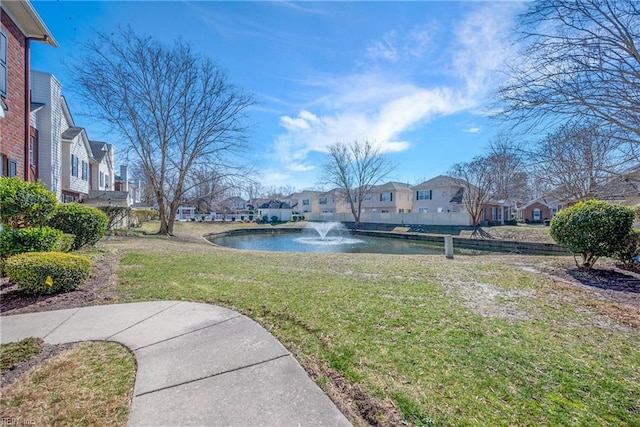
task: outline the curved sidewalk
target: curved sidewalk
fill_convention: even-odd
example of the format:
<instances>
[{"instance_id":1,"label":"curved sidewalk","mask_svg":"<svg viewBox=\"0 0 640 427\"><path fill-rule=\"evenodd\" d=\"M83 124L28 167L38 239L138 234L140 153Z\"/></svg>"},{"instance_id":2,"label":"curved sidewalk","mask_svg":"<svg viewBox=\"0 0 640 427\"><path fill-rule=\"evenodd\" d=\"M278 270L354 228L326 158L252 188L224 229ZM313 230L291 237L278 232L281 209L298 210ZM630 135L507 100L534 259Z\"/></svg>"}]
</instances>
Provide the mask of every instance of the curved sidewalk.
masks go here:
<instances>
[{"instance_id":1,"label":"curved sidewalk","mask_svg":"<svg viewBox=\"0 0 640 427\"><path fill-rule=\"evenodd\" d=\"M150 302L87 307L0 317L1 343L17 341L30 336L39 337L51 344L98 340L119 342L131 349L137 359L137 370L130 419L130 426L224 425L229 426L349 426L349 422L328 398L307 375L291 354L270 334L255 322L239 313L212 305L177 301Z\"/></svg>"}]
</instances>

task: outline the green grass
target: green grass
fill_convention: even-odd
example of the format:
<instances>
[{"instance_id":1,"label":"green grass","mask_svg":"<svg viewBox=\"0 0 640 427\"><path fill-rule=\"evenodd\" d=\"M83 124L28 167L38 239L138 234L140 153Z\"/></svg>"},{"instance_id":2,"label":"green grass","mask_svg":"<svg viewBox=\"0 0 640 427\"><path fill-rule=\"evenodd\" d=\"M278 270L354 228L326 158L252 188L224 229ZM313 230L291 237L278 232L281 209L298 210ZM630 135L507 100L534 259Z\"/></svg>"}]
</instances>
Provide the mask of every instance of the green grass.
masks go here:
<instances>
[{"instance_id":1,"label":"green grass","mask_svg":"<svg viewBox=\"0 0 640 427\"><path fill-rule=\"evenodd\" d=\"M13 366L20 362L27 360L32 357L37 355L42 351L43 341L38 338L30 337L17 342L8 343L0 345L0 372L3 373L9 370Z\"/></svg>"},{"instance_id":2,"label":"green grass","mask_svg":"<svg viewBox=\"0 0 640 427\"><path fill-rule=\"evenodd\" d=\"M504 257L457 257L452 261L436 256L397 256L370 254L311 254L248 252L216 249L207 245L155 239L148 247L121 246L120 289L124 300L135 301L164 299L198 301L222 305L247 313L280 339L302 361L340 372L342 376L378 399L392 399L407 420L417 425L640 425L640 336L637 329L624 328L585 307L582 300L568 290L555 288L548 279L504 262Z\"/></svg>"}]
</instances>

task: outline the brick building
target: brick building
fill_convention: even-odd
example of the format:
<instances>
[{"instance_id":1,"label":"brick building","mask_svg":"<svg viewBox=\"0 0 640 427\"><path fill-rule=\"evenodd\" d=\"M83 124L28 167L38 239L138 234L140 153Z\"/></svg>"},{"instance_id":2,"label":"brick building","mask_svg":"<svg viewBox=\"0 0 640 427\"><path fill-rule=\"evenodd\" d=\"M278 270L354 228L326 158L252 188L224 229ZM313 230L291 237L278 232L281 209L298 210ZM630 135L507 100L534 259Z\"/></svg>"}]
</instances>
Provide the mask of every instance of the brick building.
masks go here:
<instances>
[{"instance_id":1,"label":"brick building","mask_svg":"<svg viewBox=\"0 0 640 427\"><path fill-rule=\"evenodd\" d=\"M0 176L19 176L26 180L35 180L37 176L37 132L30 127L31 102L30 95L30 42L37 41L56 47L57 43L30 3L25 0L0 2Z\"/></svg>"}]
</instances>

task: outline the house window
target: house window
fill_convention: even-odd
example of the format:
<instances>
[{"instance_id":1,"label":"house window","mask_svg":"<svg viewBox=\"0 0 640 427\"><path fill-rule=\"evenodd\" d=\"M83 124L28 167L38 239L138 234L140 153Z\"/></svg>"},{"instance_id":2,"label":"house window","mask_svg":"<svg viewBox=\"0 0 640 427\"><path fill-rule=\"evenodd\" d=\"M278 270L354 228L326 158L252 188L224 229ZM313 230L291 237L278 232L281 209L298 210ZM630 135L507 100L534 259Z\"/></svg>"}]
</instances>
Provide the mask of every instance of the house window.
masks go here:
<instances>
[{"instance_id":1,"label":"house window","mask_svg":"<svg viewBox=\"0 0 640 427\"><path fill-rule=\"evenodd\" d=\"M88 163L84 161L82 161L82 180L87 181L88 179Z\"/></svg>"},{"instance_id":2,"label":"house window","mask_svg":"<svg viewBox=\"0 0 640 427\"><path fill-rule=\"evenodd\" d=\"M419 213L427 213L429 212L429 208L419 208Z\"/></svg>"},{"instance_id":3,"label":"house window","mask_svg":"<svg viewBox=\"0 0 640 427\"><path fill-rule=\"evenodd\" d=\"M8 47L7 36L0 30L0 95L7 96L7 88L8 84L7 81L8 71L7 73L8 62L7 58L8 52Z\"/></svg>"},{"instance_id":4,"label":"house window","mask_svg":"<svg viewBox=\"0 0 640 427\"><path fill-rule=\"evenodd\" d=\"M393 193L389 192L387 193L380 193L380 201L393 201Z\"/></svg>"},{"instance_id":5,"label":"house window","mask_svg":"<svg viewBox=\"0 0 640 427\"><path fill-rule=\"evenodd\" d=\"M109 176L110 175L105 174L105 188L109 188L109 182L110 184Z\"/></svg>"},{"instance_id":6,"label":"house window","mask_svg":"<svg viewBox=\"0 0 640 427\"><path fill-rule=\"evenodd\" d=\"M78 160L79 160L77 156L72 154L71 157L71 175L74 177L78 177Z\"/></svg>"},{"instance_id":7,"label":"house window","mask_svg":"<svg viewBox=\"0 0 640 427\"><path fill-rule=\"evenodd\" d=\"M419 190L417 191L416 192L416 200L432 200L432 190Z\"/></svg>"},{"instance_id":8,"label":"house window","mask_svg":"<svg viewBox=\"0 0 640 427\"><path fill-rule=\"evenodd\" d=\"M534 209L532 213L532 217L533 221L539 221L542 219L541 210L537 208L535 209Z\"/></svg>"},{"instance_id":9,"label":"house window","mask_svg":"<svg viewBox=\"0 0 640 427\"><path fill-rule=\"evenodd\" d=\"M10 159L8 159L7 168L7 176L10 177L14 177L18 175L18 166L17 161Z\"/></svg>"},{"instance_id":10,"label":"house window","mask_svg":"<svg viewBox=\"0 0 640 427\"><path fill-rule=\"evenodd\" d=\"M104 187L104 178L105 176L103 172L100 172L99 175L99 185L101 188Z\"/></svg>"},{"instance_id":11,"label":"house window","mask_svg":"<svg viewBox=\"0 0 640 427\"><path fill-rule=\"evenodd\" d=\"M30 136L29 145L29 162L31 166L35 166L36 164L35 142L35 138L34 136Z\"/></svg>"},{"instance_id":12,"label":"house window","mask_svg":"<svg viewBox=\"0 0 640 427\"><path fill-rule=\"evenodd\" d=\"M491 220L494 221L498 219L497 216L497 211L496 207L491 207Z\"/></svg>"},{"instance_id":13,"label":"house window","mask_svg":"<svg viewBox=\"0 0 640 427\"><path fill-rule=\"evenodd\" d=\"M327 198L319 198L319 204L322 205L326 205L327 203Z\"/></svg>"},{"instance_id":14,"label":"house window","mask_svg":"<svg viewBox=\"0 0 640 427\"><path fill-rule=\"evenodd\" d=\"M303 199L302 203L304 207L305 206L308 206L310 203L309 199Z\"/></svg>"}]
</instances>

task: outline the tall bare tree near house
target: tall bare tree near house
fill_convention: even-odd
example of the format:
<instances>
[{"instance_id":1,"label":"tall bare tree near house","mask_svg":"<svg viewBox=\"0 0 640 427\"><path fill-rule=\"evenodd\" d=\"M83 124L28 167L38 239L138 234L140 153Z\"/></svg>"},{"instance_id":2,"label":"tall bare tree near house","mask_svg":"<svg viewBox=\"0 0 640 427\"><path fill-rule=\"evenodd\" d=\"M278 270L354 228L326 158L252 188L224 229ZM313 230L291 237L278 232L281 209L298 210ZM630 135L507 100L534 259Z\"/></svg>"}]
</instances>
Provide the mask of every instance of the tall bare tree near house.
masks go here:
<instances>
[{"instance_id":1,"label":"tall bare tree near house","mask_svg":"<svg viewBox=\"0 0 640 427\"><path fill-rule=\"evenodd\" d=\"M194 167L185 184L184 204L195 205L198 212L212 212L216 210L221 200L224 199L229 189L235 187L237 175L230 173L225 173L226 168L218 167L214 165L201 165Z\"/></svg>"},{"instance_id":2,"label":"tall bare tree near house","mask_svg":"<svg viewBox=\"0 0 640 427\"><path fill-rule=\"evenodd\" d=\"M351 212L354 218L355 228L359 228L362 202L371 192L372 187L382 183L395 169L394 164L369 141L354 141L350 143L338 142L329 147L329 152L322 171L321 180L325 183L339 188L345 201L349 204Z\"/></svg>"},{"instance_id":3,"label":"tall bare tree near house","mask_svg":"<svg viewBox=\"0 0 640 427\"><path fill-rule=\"evenodd\" d=\"M147 183L153 187L160 217L159 234L172 235L178 207L185 193L188 180L195 167L208 164L227 165L235 161L243 148L247 129L243 119L252 99L230 83L224 72L210 60L195 53L189 44L178 40L171 46L166 46L150 38L135 34L130 28L115 35L98 34L85 45L86 50L72 70L83 97L91 103L96 117L119 131L140 161Z\"/></svg>"},{"instance_id":4,"label":"tall bare tree near house","mask_svg":"<svg viewBox=\"0 0 640 427\"><path fill-rule=\"evenodd\" d=\"M506 201L510 203L520 203L528 200L530 196L530 192L528 180L529 176L526 170L526 153L521 144L519 138L506 134L500 134L489 142L488 149L487 160L491 169L492 181L493 186L491 191L493 199Z\"/></svg>"},{"instance_id":5,"label":"tall bare tree near house","mask_svg":"<svg viewBox=\"0 0 640 427\"><path fill-rule=\"evenodd\" d=\"M528 8L520 17L521 45L522 49L512 63L506 83L500 88L498 96L504 108L504 116L528 127L540 125L548 129L558 124L581 121L586 118L591 122L611 124L619 130L614 135L637 146L640 142L640 4L635 0L536 0L528 4Z\"/></svg>"},{"instance_id":6,"label":"tall bare tree near house","mask_svg":"<svg viewBox=\"0 0 640 427\"><path fill-rule=\"evenodd\" d=\"M491 198L492 194L491 192L494 184L493 180L492 167L487 157L476 156L469 162L458 163L452 166L449 174L458 179L459 183L463 188L462 203L464 207L469 213L472 225L475 229L471 237L491 237L488 233L484 232L480 227L484 207Z\"/></svg>"},{"instance_id":7,"label":"tall bare tree near house","mask_svg":"<svg viewBox=\"0 0 640 427\"><path fill-rule=\"evenodd\" d=\"M597 187L629 166L626 150L621 149L626 144L613 136L615 130L594 124L577 124L569 123L556 131L549 134L534 145L529 162L531 173L540 179L544 179L562 197L573 200L582 200L593 198L596 194Z\"/></svg>"}]
</instances>

